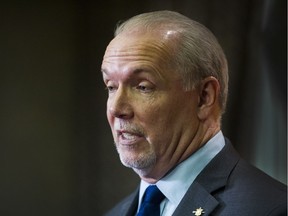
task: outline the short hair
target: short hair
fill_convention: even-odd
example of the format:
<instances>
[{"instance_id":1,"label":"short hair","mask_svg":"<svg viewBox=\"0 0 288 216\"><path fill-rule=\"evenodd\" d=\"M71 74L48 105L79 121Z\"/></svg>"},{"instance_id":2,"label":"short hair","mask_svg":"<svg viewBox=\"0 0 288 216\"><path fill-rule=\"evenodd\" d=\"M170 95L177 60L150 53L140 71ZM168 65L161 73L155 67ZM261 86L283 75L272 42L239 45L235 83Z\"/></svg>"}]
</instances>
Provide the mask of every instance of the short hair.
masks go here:
<instances>
[{"instance_id":1,"label":"short hair","mask_svg":"<svg viewBox=\"0 0 288 216\"><path fill-rule=\"evenodd\" d=\"M175 46L174 44L174 49L173 57L171 60L181 75L184 87L187 90L191 90L205 78L211 76L215 77L220 84L220 93L219 104L223 113L225 110L227 100L228 88L228 67L226 58L224 53L215 36L203 25L177 12L163 10L165 11L157 11L140 14L133 17L117 25L114 36L116 37L120 33L125 32L134 31L135 29L156 32L160 29L165 30L172 30L177 32L177 41Z\"/></svg>"}]
</instances>

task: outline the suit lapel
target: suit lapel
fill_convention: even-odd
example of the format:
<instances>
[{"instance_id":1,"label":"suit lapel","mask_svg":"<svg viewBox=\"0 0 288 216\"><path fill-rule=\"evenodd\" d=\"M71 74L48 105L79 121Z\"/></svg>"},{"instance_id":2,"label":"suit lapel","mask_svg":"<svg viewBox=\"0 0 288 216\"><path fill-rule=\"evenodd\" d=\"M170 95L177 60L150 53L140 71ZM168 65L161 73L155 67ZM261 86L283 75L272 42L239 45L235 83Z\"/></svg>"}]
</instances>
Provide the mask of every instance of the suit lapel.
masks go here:
<instances>
[{"instance_id":1,"label":"suit lapel","mask_svg":"<svg viewBox=\"0 0 288 216\"><path fill-rule=\"evenodd\" d=\"M123 216L135 216L137 210L138 204L138 200L139 188L136 190L129 196L124 200L121 206L121 208L117 214Z\"/></svg>"},{"instance_id":2,"label":"suit lapel","mask_svg":"<svg viewBox=\"0 0 288 216\"><path fill-rule=\"evenodd\" d=\"M137 210L138 204L138 197L135 197L135 198L132 203L131 206L126 210L128 210L126 214L122 214L124 215L129 216L135 216Z\"/></svg>"},{"instance_id":3,"label":"suit lapel","mask_svg":"<svg viewBox=\"0 0 288 216\"><path fill-rule=\"evenodd\" d=\"M227 139L226 141L226 145L219 153L204 169L198 176L192 184L183 198L179 205L174 212L173 216L181 216L185 215L190 216L198 215L194 213L196 213L197 209L203 209L201 215L209 215L220 204L214 196L215 194L220 193L227 183L230 174L235 166L239 160L239 155L235 151Z\"/></svg>"},{"instance_id":4,"label":"suit lapel","mask_svg":"<svg viewBox=\"0 0 288 216\"><path fill-rule=\"evenodd\" d=\"M212 196L207 192L207 190L200 185L196 182L197 183L193 183L189 190L184 197L177 208L176 209L173 215L174 216L181 216L185 215L190 216L196 215L194 211L196 211L201 208L204 211L205 215L209 215L217 206L218 205L218 201Z\"/></svg>"}]
</instances>

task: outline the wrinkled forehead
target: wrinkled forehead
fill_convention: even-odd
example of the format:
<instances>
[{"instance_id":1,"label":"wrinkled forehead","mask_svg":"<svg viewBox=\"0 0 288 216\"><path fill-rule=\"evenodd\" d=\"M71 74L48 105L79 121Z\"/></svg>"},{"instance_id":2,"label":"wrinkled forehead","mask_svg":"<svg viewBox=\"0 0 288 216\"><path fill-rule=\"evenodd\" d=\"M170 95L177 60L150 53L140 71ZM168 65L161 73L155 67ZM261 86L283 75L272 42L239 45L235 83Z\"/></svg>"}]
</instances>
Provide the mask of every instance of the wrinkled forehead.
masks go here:
<instances>
[{"instance_id":1,"label":"wrinkled forehead","mask_svg":"<svg viewBox=\"0 0 288 216\"><path fill-rule=\"evenodd\" d=\"M149 68L160 76L163 77L167 76L168 71L171 70L172 66L170 66L172 57L173 57L173 52L171 52L170 45L169 41L164 37L160 35L148 34L139 34L138 32L131 34L125 34L121 33L112 40L108 46L105 53L102 64L102 71L121 71L128 70L132 68L139 67ZM173 74L177 72L174 71Z\"/></svg>"},{"instance_id":2,"label":"wrinkled forehead","mask_svg":"<svg viewBox=\"0 0 288 216\"><path fill-rule=\"evenodd\" d=\"M129 35L119 35L114 38L109 44L106 49L105 53L104 58L126 55L131 54L136 54L135 52L143 51L147 50L148 47L153 48L153 44L157 45L157 41L153 41L149 38L142 36L137 37Z\"/></svg>"},{"instance_id":3,"label":"wrinkled forehead","mask_svg":"<svg viewBox=\"0 0 288 216\"><path fill-rule=\"evenodd\" d=\"M105 55L109 54L110 55L114 53L121 52L121 50L131 50L134 48L140 48L146 51L155 49L162 50L163 54L167 54L171 52L171 47L172 49L173 42L177 36L177 32L173 30L162 30L146 31L142 29L135 29L127 32L123 32L116 36L109 44L106 50Z\"/></svg>"},{"instance_id":4,"label":"wrinkled forehead","mask_svg":"<svg viewBox=\"0 0 288 216\"><path fill-rule=\"evenodd\" d=\"M155 63L163 64L169 61L171 54L168 41L161 37L150 34L120 34L113 39L108 45L104 56L102 65L110 62L116 59L127 60L132 61L141 60L145 61L148 60Z\"/></svg>"}]
</instances>

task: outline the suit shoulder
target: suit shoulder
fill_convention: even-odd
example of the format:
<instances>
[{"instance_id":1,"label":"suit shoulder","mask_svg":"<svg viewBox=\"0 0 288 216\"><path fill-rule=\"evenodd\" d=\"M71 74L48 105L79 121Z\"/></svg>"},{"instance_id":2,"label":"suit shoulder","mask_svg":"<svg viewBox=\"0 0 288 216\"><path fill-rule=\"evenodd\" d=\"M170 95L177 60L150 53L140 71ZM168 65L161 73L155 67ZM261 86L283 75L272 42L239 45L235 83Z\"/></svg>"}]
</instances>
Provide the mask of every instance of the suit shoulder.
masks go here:
<instances>
[{"instance_id":1,"label":"suit shoulder","mask_svg":"<svg viewBox=\"0 0 288 216\"><path fill-rule=\"evenodd\" d=\"M238 184L240 188L242 186L248 188L252 190L259 190L259 192L266 193L273 192L271 191L282 193L286 193L287 189L287 186L275 179L270 176L264 172L250 164L241 158L231 174L230 181L239 182L240 180L243 184Z\"/></svg>"},{"instance_id":2,"label":"suit shoulder","mask_svg":"<svg viewBox=\"0 0 288 216\"><path fill-rule=\"evenodd\" d=\"M287 186L274 179L262 171L241 158L231 145L228 143L218 155L213 159L201 178L201 183L205 182L206 188L208 188L209 181L216 182L220 178L225 179L225 183L222 188L214 188L213 194L220 204L215 211L215 215L219 215L216 212L220 215L233 215L236 211L240 215L278 215L273 212L282 212L287 212Z\"/></svg>"},{"instance_id":3,"label":"suit shoulder","mask_svg":"<svg viewBox=\"0 0 288 216\"><path fill-rule=\"evenodd\" d=\"M243 205L239 211L243 211L243 215L248 215L252 212L256 213L256 212L260 213L257 215L281 215L286 214L287 210L287 186L281 183L247 162L241 159L240 159L234 169L231 173L225 188L225 192L220 196L222 200L232 205L245 201L245 205ZM241 205L238 204L240 208Z\"/></svg>"}]
</instances>

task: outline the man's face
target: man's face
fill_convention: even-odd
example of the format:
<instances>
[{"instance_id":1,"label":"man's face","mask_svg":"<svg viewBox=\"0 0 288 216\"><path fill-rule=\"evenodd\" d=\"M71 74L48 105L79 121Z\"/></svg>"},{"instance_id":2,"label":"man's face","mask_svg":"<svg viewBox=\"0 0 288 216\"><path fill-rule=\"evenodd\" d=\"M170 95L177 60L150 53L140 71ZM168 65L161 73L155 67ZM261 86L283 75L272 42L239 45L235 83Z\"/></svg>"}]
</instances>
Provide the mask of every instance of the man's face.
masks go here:
<instances>
[{"instance_id":1,"label":"man's face","mask_svg":"<svg viewBox=\"0 0 288 216\"><path fill-rule=\"evenodd\" d=\"M195 91L184 91L179 73L169 66L169 60L173 54L167 52L167 46L148 35L137 36L133 35L119 35L108 45L103 61L102 66L103 78L108 90L107 111L107 116L113 135L116 147L121 160L124 165L132 168L141 175L148 175L152 173L167 171L177 164L181 159L188 145L193 139L199 123L197 116L197 111L198 97Z\"/></svg>"}]
</instances>

